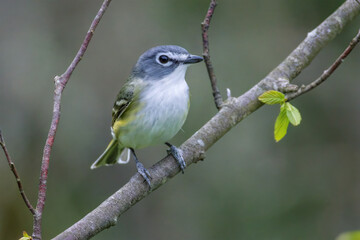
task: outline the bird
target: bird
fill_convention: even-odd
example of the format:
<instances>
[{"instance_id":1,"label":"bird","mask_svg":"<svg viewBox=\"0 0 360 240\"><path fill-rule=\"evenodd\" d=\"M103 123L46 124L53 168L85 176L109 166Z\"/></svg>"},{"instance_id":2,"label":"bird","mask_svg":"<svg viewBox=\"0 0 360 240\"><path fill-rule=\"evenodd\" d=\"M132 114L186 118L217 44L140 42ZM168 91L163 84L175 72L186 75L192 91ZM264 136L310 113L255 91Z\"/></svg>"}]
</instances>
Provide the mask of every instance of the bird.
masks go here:
<instances>
[{"instance_id":1,"label":"bird","mask_svg":"<svg viewBox=\"0 0 360 240\"><path fill-rule=\"evenodd\" d=\"M188 66L203 61L202 57L190 54L187 50L179 46L173 45L164 45L151 48L142 54L134 66L129 77L118 93L112 111L112 118L111 131L112 139L105 150L95 162L91 166L91 170L101 166L107 166L115 164L125 164L129 162L132 154L136 164L137 171L143 178L151 189L151 176L149 172L139 160L135 152L135 150L144 148L153 145L164 143L169 147L168 153L172 154L176 161L177 161L182 172L186 169L186 164L182 156L182 152L179 148L167 142L176 135L183 125L187 117L190 105L190 99L189 88L185 80L185 76Z\"/></svg>"}]
</instances>

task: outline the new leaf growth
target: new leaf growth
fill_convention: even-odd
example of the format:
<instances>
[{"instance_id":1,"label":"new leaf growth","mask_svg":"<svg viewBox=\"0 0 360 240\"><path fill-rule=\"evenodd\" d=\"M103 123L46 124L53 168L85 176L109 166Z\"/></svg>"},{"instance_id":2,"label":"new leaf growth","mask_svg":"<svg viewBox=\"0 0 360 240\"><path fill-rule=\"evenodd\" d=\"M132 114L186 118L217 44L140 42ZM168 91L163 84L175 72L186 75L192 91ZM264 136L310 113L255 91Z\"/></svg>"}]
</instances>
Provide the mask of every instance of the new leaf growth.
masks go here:
<instances>
[{"instance_id":1,"label":"new leaf growth","mask_svg":"<svg viewBox=\"0 0 360 240\"><path fill-rule=\"evenodd\" d=\"M274 137L276 142L280 141L286 134L289 123L289 121L292 125L297 126L300 124L302 118L300 113L298 109L288 102L283 93L274 90L270 90L262 94L258 99L262 102L269 105L280 104L280 112L276 119L274 129Z\"/></svg>"}]
</instances>

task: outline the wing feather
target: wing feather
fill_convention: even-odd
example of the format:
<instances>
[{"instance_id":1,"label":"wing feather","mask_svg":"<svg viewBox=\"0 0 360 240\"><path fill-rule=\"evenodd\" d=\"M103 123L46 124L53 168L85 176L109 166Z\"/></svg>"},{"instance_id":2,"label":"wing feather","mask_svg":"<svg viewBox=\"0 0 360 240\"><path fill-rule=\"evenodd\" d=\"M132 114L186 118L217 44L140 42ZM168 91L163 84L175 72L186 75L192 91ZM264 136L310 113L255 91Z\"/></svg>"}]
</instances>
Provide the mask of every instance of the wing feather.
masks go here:
<instances>
[{"instance_id":1,"label":"wing feather","mask_svg":"<svg viewBox=\"0 0 360 240\"><path fill-rule=\"evenodd\" d=\"M136 100L142 84L141 83L142 81L136 80L132 80L132 81L128 80L121 89L118 94L112 110L112 126L114 126L115 122L123 120L124 114L128 109L129 106Z\"/></svg>"}]
</instances>

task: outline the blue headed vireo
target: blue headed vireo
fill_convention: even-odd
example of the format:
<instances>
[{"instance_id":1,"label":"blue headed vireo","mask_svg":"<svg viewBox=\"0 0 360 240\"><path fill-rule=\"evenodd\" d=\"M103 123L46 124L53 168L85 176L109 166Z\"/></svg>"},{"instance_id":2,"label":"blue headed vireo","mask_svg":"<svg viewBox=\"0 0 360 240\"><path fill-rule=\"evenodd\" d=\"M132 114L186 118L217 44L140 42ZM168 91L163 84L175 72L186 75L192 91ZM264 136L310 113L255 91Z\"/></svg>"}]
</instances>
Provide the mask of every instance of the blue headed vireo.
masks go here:
<instances>
[{"instance_id":1,"label":"blue headed vireo","mask_svg":"<svg viewBox=\"0 0 360 240\"><path fill-rule=\"evenodd\" d=\"M130 76L121 89L114 104L112 111L112 122L111 133L113 138L105 150L101 155L93 164L90 169L105 165L111 165L116 163L125 164L129 162L131 152L135 160L137 170L150 186L150 181L151 177L148 171L138 159L134 150L157 144L164 143L170 147L169 151L178 162L182 171L186 166L185 162L179 149L167 142L170 139L179 131L184 123L188 113L189 107L189 89L185 79L185 75L187 68L190 64L197 63L204 59L198 56L189 54L183 47L171 45L153 47L141 55L133 69Z\"/></svg>"}]
</instances>

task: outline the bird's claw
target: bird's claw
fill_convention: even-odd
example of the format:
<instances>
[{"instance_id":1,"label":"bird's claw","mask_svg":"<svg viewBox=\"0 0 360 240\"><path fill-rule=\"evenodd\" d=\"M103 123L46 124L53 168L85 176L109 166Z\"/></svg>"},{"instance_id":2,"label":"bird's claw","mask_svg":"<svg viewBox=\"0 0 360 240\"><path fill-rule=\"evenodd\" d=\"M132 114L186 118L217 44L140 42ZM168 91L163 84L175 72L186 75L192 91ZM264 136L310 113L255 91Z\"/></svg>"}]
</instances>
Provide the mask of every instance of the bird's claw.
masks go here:
<instances>
[{"instance_id":1,"label":"bird's claw","mask_svg":"<svg viewBox=\"0 0 360 240\"><path fill-rule=\"evenodd\" d=\"M138 162L137 161L136 165L138 173L142 176L147 183L150 188L151 188L151 183L150 181L152 178L148 170L146 169L142 163Z\"/></svg>"},{"instance_id":2,"label":"bird's claw","mask_svg":"<svg viewBox=\"0 0 360 240\"><path fill-rule=\"evenodd\" d=\"M182 173L184 173L184 169L186 168L186 163L182 155L182 151L178 148L173 145L166 143L170 148L168 151L167 149L167 153L172 155L178 163L181 169Z\"/></svg>"}]
</instances>

